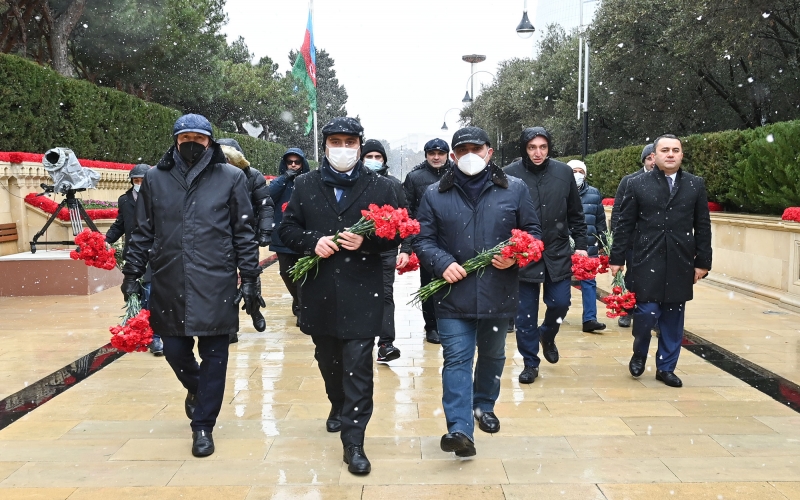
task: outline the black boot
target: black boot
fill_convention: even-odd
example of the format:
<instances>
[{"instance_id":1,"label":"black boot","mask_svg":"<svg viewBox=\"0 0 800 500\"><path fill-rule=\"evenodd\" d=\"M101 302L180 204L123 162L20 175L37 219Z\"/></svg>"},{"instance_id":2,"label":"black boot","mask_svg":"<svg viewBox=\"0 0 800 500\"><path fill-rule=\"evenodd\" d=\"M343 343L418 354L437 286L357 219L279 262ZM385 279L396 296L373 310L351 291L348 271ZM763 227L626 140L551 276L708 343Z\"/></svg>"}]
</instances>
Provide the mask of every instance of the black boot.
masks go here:
<instances>
[{"instance_id":1,"label":"black boot","mask_svg":"<svg viewBox=\"0 0 800 500\"><path fill-rule=\"evenodd\" d=\"M371 470L371 465L365 453L362 445L349 445L344 448L343 456L343 460L348 466L348 471L354 474L369 474Z\"/></svg>"},{"instance_id":2,"label":"black boot","mask_svg":"<svg viewBox=\"0 0 800 500\"><path fill-rule=\"evenodd\" d=\"M341 428L341 416L342 408L340 407L332 406L330 413L326 422L326 428L328 432L340 432Z\"/></svg>"},{"instance_id":3,"label":"black boot","mask_svg":"<svg viewBox=\"0 0 800 500\"><path fill-rule=\"evenodd\" d=\"M426 339L428 343L436 344L440 344L441 343L438 332L435 328L430 330L426 330Z\"/></svg>"},{"instance_id":4,"label":"black boot","mask_svg":"<svg viewBox=\"0 0 800 500\"><path fill-rule=\"evenodd\" d=\"M193 440L192 453L195 457L204 457L209 456L214 453L215 449L211 431L194 431L192 435Z\"/></svg>"},{"instance_id":5,"label":"black boot","mask_svg":"<svg viewBox=\"0 0 800 500\"><path fill-rule=\"evenodd\" d=\"M254 328L259 332L263 332L266 328L266 324L265 319L258 309L251 316Z\"/></svg>"}]
</instances>

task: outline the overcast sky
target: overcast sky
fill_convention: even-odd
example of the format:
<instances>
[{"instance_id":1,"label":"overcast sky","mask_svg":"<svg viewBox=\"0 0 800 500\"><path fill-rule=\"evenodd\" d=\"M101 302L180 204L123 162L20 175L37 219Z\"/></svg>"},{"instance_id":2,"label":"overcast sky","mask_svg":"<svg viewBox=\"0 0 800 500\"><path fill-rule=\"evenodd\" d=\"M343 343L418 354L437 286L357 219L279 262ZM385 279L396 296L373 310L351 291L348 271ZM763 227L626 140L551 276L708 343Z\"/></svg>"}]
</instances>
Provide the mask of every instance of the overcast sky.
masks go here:
<instances>
[{"instance_id":1,"label":"overcast sky","mask_svg":"<svg viewBox=\"0 0 800 500\"><path fill-rule=\"evenodd\" d=\"M486 55L487 60L474 68L495 73L499 61L515 57L528 57L533 53L532 39L521 39L514 31L522 16L523 0L315 0L314 5L314 31L316 46L327 51L334 59L338 79L348 92L347 110L350 116L360 115L367 138L386 139L396 148L409 136L421 134L406 145L418 150L418 139L441 137L449 141L457 127L458 111L449 108L461 108L470 73L469 64L461 60L462 55L476 53ZM224 29L230 41L242 35L257 59L266 55L280 65L281 72L290 69L288 54L291 49L299 49L302 43L307 19L308 3L304 1L227 0L228 25ZM474 76L476 93L482 84L491 84L492 75L480 73ZM535 18L536 0L531 0L528 7L531 20L538 30ZM446 112L449 131L440 130Z\"/></svg>"}]
</instances>

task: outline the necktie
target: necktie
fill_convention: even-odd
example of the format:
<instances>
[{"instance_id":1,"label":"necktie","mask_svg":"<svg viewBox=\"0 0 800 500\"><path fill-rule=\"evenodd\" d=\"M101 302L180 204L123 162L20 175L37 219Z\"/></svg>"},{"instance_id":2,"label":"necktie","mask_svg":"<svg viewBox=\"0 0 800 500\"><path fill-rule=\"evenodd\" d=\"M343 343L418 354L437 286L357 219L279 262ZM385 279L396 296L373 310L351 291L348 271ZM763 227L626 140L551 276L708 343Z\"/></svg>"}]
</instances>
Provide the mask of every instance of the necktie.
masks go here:
<instances>
[{"instance_id":1,"label":"necktie","mask_svg":"<svg viewBox=\"0 0 800 500\"><path fill-rule=\"evenodd\" d=\"M337 202L340 201L343 191L343 190L335 188L335 195Z\"/></svg>"},{"instance_id":2,"label":"necktie","mask_svg":"<svg viewBox=\"0 0 800 500\"><path fill-rule=\"evenodd\" d=\"M674 182L671 176L667 176L667 180L670 193L673 191L674 186Z\"/></svg>"}]
</instances>

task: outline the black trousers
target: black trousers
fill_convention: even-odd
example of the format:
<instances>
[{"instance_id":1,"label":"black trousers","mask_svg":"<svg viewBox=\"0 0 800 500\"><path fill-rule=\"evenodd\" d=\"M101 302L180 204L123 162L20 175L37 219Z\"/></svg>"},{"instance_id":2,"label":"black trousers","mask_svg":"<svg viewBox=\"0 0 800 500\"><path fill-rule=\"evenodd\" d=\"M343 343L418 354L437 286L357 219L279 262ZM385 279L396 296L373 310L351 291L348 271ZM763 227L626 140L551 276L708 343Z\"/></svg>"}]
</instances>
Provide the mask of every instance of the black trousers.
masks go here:
<instances>
[{"instance_id":1,"label":"black trousers","mask_svg":"<svg viewBox=\"0 0 800 500\"><path fill-rule=\"evenodd\" d=\"M295 265L301 256L297 254L277 253L279 266L279 273L284 282L287 289L293 298L292 307L292 312L296 317L299 313L299 304L298 299L297 284L293 282L287 271Z\"/></svg>"},{"instance_id":2,"label":"black trousers","mask_svg":"<svg viewBox=\"0 0 800 500\"><path fill-rule=\"evenodd\" d=\"M221 409L224 393L228 358L229 336L224 335L198 337L198 350L202 362L198 364L193 352L195 341L194 337L174 337L166 336L162 337L164 353L167 361L179 380L186 389L197 397L197 404L191 426L193 431L213 431L216 421Z\"/></svg>"},{"instance_id":3,"label":"black trousers","mask_svg":"<svg viewBox=\"0 0 800 500\"><path fill-rule=\"evenodd\" d=\"M396 267L396 251L386 253L382 254L383 270L384 300L383 324L379 339L379 344L394 343L396 334L395 327L395 304L393 298L393 287L395 279Z\"/></svg>"},{"instance_id":4,"label":"black trousers","mask_svg":"<svg viewBox=\"0 0 800 500\"><path fill-rule=\"evenodd\" d=\"M421 306L425 325L424 327L426 331L431 330L437 330L437 325L434 310L433 300L431 298L430 300L424 301ZM434 277L422 267L419 268L421 286L425 286L435 279Z\"/></svg>"},{"instance_id":5,"label":"black trousers","mask_svg":"<svg viewBox=\"0 0 800 500\"><path fill-rule=\"evenodd\" d=\"M332 405L342 408L341 440L344 446L355 444L363 446L366 427L373 412L373 367L372 352L374 345L374 338L364 339L338 339L334 337L321 335L312 337L315 347L315 357L325 384L327 396Z\"/></svg>"}]
</instances>

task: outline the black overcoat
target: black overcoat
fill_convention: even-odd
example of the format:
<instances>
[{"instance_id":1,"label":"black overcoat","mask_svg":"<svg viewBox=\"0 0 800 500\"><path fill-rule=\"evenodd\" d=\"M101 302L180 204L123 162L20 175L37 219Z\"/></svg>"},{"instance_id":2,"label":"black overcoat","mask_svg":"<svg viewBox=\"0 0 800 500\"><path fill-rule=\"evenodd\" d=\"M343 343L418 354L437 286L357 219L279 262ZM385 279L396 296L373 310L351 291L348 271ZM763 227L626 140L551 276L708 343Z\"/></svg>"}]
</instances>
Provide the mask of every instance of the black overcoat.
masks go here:
<instances>
[{"instance_id":1,"label":"black overcoat","mask_svg":"<svg viewBox=\"0 0 800 500\"><path fill-rule=\"evenodd\" d=\"M151 325L155 333L162 336L210 336L237 333L239 324L239 309L233 302L238 285L237 269L245 276L258 276L261 272L258 260L258 245L254 238L254 216L243 170L226 163L223 151L213 142L200 161L185 176L181 171L183 161L173 145L156 167L145 174L136 208L137 227L132 234L123 274L142 276L149 261L152 271L152 289L150 299Z\"/></svg>"},{"instance_id":2,"label":"black overcoat","mask_svg":"<svg viewBox=\"0 0 800 500\"><path fill-rule=\"evenodd\" d=\"M428 188L417 211L421 231L412 244L422 266L436 278L441 278L445 270L454 262L462 265L468 260L510 238L512 229L522 229L540 240L541 232L537 215L527 187L518 179L508 176L498 167L490 163L491 177L486 182L476 202L470 201L456 181L453 169L445 173L440 181ZM462 280L450 286L446 286L432 298L437 318L479 319L484 318L511 318L517 314L520 269L516 265L501 271L490 265L481 270L470 274Z\"/></svg>"},{"instance_id":3,"label":"black overcoat","mask_svg":"<svg viewBox=\"0 0 800 500\"><path fill-rule=\"evenodd\" d=\"M339 250L330 257L319 261L318 270L312 270L298 284L300 308L299 325L301 331L309 335L325 335L343 339L371 338L381 331L384 305L382 252L397 248L402 240L398 237L391 240L372 236L366 237L358 251ZM362 217L361 210L367 210L370 204L399 206L392 182L367 168L359 161L355 168L359 169L359 177L340 208L334 193L334 188L323 184L320 169L296 177L294 189L278 230L282 242L290 249L303 256L315 255L315 248L320 238L333 235L355 224Z\"/></svg>"},{"instance_id":4,"label":"black overcoat","mask_svg":"<svg viewBox=\"0 0 800 500\"><path fill-rule=\"evenodd\" d=\"M610 261L612 265L625 265L625 252L632 240L633 256L626 278L639 303L648 302L681 303L693 299L694 268L710 270L712 262L711 227L704 180L683 170L678 171L675 189L670 193L665 175L660 169L655 168L650 172L644 173L629 179L615 230Z\"/></svg>"},{"instance_id":5,"label":"black overcoat","mask_svg":"<svg viewBox=\"0 0 800 500\"><path fill-rule=\"evenodd\" d=\"M133 196L133 188L130 188L118 198L118 215L115 221L105 235L106 241L110 244L114 243L124 236L123 259L127 257L129 242L136 223L135 212L136 201Z\"/></svg>"},{"instance_id":6,"label":"black overcoat","mask_svg":"<svg viewBox=\"0 0 800 500\"><path fill-rule=\"evenodd\" d=\"M571 278L572 272L572 251L569 240L571 234L577 250L587 250L586 225L581 200L572 169L564 163L548 158L540 167L528 168L522 159L504 168L505 174L519 178L527 185L542 228L542 239L545 249L543 259L522 269L520 273L520 280L526 282L542 283L545 279L545 265L552 282L556 282Z\"/></svg>"}]
</instances>

